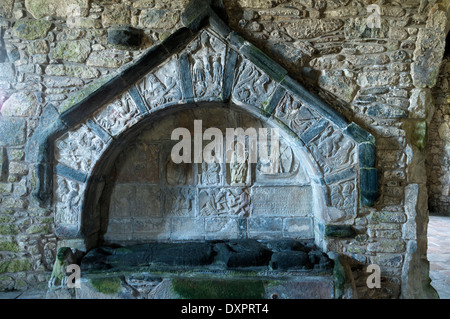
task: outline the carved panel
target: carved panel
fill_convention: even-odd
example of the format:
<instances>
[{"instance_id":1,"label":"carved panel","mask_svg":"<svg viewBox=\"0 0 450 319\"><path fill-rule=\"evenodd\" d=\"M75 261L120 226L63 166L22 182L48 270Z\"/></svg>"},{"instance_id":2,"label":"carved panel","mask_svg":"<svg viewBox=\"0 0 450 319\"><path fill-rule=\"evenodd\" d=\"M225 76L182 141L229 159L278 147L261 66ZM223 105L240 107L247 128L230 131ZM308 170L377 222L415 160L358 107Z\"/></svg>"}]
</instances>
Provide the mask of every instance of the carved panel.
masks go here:
<instances>
[{"instance_id":1,"label":"carved panel","mask_svg":"<svg viewBox=\"0 0 450 319\"><path fill-rule=\"evenodd\" d=\"M187 216L194 216L195 202L196 192L194 188L172 188L164 190L165 196L165 217L172 216L184 217Z\"/></svg>"},{"instance_id":2,"label":"carved panel","mask_svg":"<svg viewBox=\"0 0 450 319\"><path fill-rule=\"evenodd\" d=\"M168 104L176 104L182 101L183 99L182 91L180 85L180 80L178 72L178 66L177 59L173 58L172 59L155 72L148 75L141 81L137 85L139 91L141 95L151 109Z\"/></svg>"},{"instance_id":3,"label":"carved panel","mask_svg":"<svg viewBox=\"0 0 450 319\"><path fill-rule=\"evenodd\" d=\"M269 98L275 89L275 84L269 77L250 62L243 60L237 72L235 85L233 91L233 100L239 103L239 102L260 107L269 100Z\"/></svg>"},{"instance_id":4,"label":"carved panel","mask_svg":"<svg viewBox=\"0 0 450 319\"><path fill-rule=\"evenodd\" d=\"M199 211L201 216L213 216L246 217L249 215L250 209L250 199L247 190L243 188L235 187L237 188L223 188L219 189L217 188L203 189L199 191Z\"/></svg>"},{"instance_id":5,"label":"carved panel","mask_svg":"<svg viewBox=\"0 0 450 319\"><path fill-rule=\"evenodd\" d=\"M344 136L340 130L336 129L330 124L320 135L320 136L314 139L308 146L314 157L325 174L335 173L343 169L356 164L356 149L357 151L356 143Z\"/></svg>"},{"instance_id":6,"label":"carved panel","mask_svg":"<svg viewBox=\"0 0 450 319\"><path fill-rule=\"evenodd\" d=\"M78 129L70 131L57 140L56 141L56 158L58 162L74 169L85 173L89 173L95 164L105 148L105 144L100 137L96 135L93 131L83 124Z\"/></svg>"},{"instance_id":7,"label":"carved panel","mask_svg":"<svg viewBox=\"0 0 450 319\"><path fill-rule=\"evenodd\" d=\"M222 91L223 75L223 66L225 65L226 45L216 37L208 32L202 32L199 37L189 44L187 49L190 54L190 64L194 93L196 98L201 99L207 98L208 100L212 100L221 95Z\"/></svg>"},{"instance_id":8,"label":"carved panel","mask_svg":"<svg viewBox=\"0 0 450 319\"><path fill-rule=\"evenodd\" d=\"M96 114L94 118L95 122L111 135L115 137L133 125L138 121L139 112L130 95L126 92L116 100L110 104L109 104Z\"/></svg>"},{"instance_id":9,"label":"carved panel","mask_svg":"<svg viewBox=\"0 0 450 319\"><path fill-rule=\"evenodd\" d=\"M270 181L272 182L289 183L308 182L307 176L304 173L299 160L295 154L293 149L282 139L280 139L279 148L279 152L276 160L271 159L269 162L263 162L260 158L256 166L256 182L266 182ZM267 150L269 157L271 153L270 141L270 135L267 139ZM259 145L259 149L261 150L261 145Z\"/></svg>"},{"instance_id":10,"label":"carved panel","mask_svg":"<svg viewBox=\"0 0 450 319\"><path fill-rule=\"evenodd\" d=\"M281 186L275 187L253 187L252 189L251 198L253 210L253 216L308 216L312 211L312 191L310 186L298 187L300 186Z\"/></svg>"},{"instance_id":11,"label":"carved panel","mask_svg":"<svg viewBox=\"0 0 450 319\"><path fill-rule=\"evenodd\" d=\"M288 126L292 131L300 135L313 125L319 118L319 117L316 113L289 94L286 94L280 102L275 111L275 116Z\"/></svg>"},{"instance_id":12,"label":"carved panel","mask_svg":"<svg viewBox=\"0 0 450 319\"><path fill-rule=\"evenodd\" d=\"M358 194L356 186L356 181L351 180L343 182L334 184L328 186L330 196L331 204L332 206L345 212L346 216L350 218L355 216L357 205Z\"/></svg>"},{"instance_id":13,"label":"carved panel","mask_svg":"<svg viewBox=\"0 0 450 319\"><path fill-rule=\"evenodd\" d=\"M85 189L85 185L63 177L59 176L56 177L55 194L56 205L55 220L56 223L72 225L78 225L80 218L84 191Z\"/></svg>"},{"instance_id":14,"label":"carved panel","mask_svg":"<svg viewBox=\"0 0 450 319\"><path fill-rule=\"evenodd\" d=\"M200 171L198 175L200 180L197 182L201 185L219 186L224 184L224 168L222 164L214 162L210 163L203 162L202 164L199 164L199 169Z\"/></svg>"}]
</instances>

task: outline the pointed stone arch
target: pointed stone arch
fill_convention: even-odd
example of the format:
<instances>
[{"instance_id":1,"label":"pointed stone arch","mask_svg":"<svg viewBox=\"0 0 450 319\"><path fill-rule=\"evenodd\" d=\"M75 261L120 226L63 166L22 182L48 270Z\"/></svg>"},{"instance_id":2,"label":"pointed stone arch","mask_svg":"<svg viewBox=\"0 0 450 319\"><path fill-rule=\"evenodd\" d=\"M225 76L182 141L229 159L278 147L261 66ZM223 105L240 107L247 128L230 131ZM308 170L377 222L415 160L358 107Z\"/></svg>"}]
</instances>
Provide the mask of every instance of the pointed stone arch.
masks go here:
<instances>
[{"instance_id":1,"label":"pointed stone arch","mask_svg":"<svg viewBox=\"0 0 450 319\"><path fill-rule=\"evenodd\" d=\"M308 91L289 76L287 71L228 27L211 8L210 1L191 1L183 16L184 26L159 45L152 48L137 61L96 89L85 98L64 111L47 129L39 134L39 149L36 169L37 183L34 195L41 205L53 208L57 235L61 238L81 239L87 235L84 229L86 223L95 224L95 216L87 218L82 214L89 214L87 203L93 201L89 186L96 180L96 170L102 157L112 147L120 143L122 136L161 111L193 104L218 103L233 104L250 113L261 117L283 129L302 150L301 157L311 180L315 199L314 211L316 242L325 249L325 239L338 227L348 228L354 222L359 206L372 206L378 195L377 172L375 165L375 141L373 137L354 123L349 122L320 98Z\"/></svg>"}]
</instances>

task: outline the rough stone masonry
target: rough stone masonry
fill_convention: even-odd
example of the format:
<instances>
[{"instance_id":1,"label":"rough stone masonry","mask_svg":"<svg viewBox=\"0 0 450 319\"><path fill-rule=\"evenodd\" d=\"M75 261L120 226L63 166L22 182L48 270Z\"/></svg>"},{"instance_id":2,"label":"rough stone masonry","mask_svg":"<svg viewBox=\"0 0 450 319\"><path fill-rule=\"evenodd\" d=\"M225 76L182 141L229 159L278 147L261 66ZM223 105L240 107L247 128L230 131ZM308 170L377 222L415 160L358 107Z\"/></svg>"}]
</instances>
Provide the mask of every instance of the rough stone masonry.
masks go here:
<instances>
[{"instance_id":1,"label":"rough stone masonry","mask_svg":"<svg viewBox=\"0 0 450 319\"><path fill-rule=\"evenodd\" d=\"M379 198L373 207L360 207L353 226L357 234L354 238L330 240L334 251L341 253L353 275L352 283L359 298L415 298L436 296L429 288L426 231L429 211L449 215L450 176L449 169L450 150L448 82L448 61L444 56L450 1L338 0L223 0L216 3L228 20L230 27L286 68L291 76L326 101L346 117L373 135L377 144L375 163L378 172ZM149 0L51 0L3 0L0 4L0 285L1 291L20 290L48 283L59 242L54 231L55 211L41 207L32 194L37 182L34 133L47 127L64 111L93 92L151 48L156 46L183 25L181 16L189 1ZM372 263L382 266L383 285L381 289L367 290L363 266ZM369 4L377 4L381 10L381 28L368 28L367 22Z\"/></svg>"}]
</instances>

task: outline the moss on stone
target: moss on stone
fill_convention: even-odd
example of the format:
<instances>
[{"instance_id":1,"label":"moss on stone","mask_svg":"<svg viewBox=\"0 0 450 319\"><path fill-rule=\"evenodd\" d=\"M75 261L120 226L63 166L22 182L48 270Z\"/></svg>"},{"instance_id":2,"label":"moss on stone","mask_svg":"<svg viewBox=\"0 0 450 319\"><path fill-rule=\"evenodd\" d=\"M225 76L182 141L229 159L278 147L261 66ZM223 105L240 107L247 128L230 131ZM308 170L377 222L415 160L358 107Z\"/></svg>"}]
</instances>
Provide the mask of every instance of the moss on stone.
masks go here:
<instances>
[{"instance_id":1,"label":"moss on stone","mask_svg":"<svg viewBox=\"0 0 450 319\"><path fill-rule=\"evenodd\" d=\"M0 235L16 235L19 233L19 229L16 225L8 224L2 224L4 225L0 225Z\"/></svg>"},{"instance_id":2,"label":"moss on stone","mask_svg":"<svg viewBox=\"0 0 450 319\"><path fill-rule=\"evenodd\" d=\"M415 122L414 129L412 135L413 143L420 151L424 151L426 146L427 134L427 126L426 121L420 121L416 123Z\"/></svg>"},{"instance_id":3,"label":"moss on stone","mask_svg":"<svg viewBox=\"0 0 450 319\"><path fill-rule=\"evenodd\" d=\"M113 76L106 76L93 82L89 85L77 92L69 96L64 103L61 104L59 108L59 112L62 113L72 107L86 98L103 85L110 80Z\"/></svg>"},{"instance_id":4,"label":"moss on stone","mask_svg":"<svg viewBox=\"0 0 450 319\"><path fill-rule=\"evenodd\" d=\"M13 34L18 37L24 40L33 40L45 37L50 29L52 25L52 23L48 21L44 20L20 20L13 26Z\"/></svg>"},{"instance_id":5,"label":"moss on stone","mask_svg":"<svg viewBox=\"0 0 450 319\"><path fill-rule=\"evenodd\" d=\"M173 291L181 297L188 299L260 299L264 297L265 289L264 282L260 280L249 280L231 279L227 280L223 279L197 279L175 278L172 282Z\"/></svg>"},{"instance_id":6,"label":"moss on stone","mask_svg":"<svg viewBox=\"0 0 450 319\"><path fill-rule=\"evenodd\" d=\"M29 227L26 231L27 234L47 234L50 232L50 228L49 225L45 224L46 225L33 225Z\"/></svg>"},{"instance_id":7,"label":"moss on stone","mask_svg":"<svg viewBox=\"0 0 450 319\"><path fill-rule=\"evenodd\" d=\"M0 215L0 223L10 223L14 222L14 217L13 217L9 215Z\"/></svg>"},{"instance_id":8,"label":"moss on stone","mask_svg":"<svg viewBox=\"0 0 450 319\"><path fill-rule=\"evenodd\" d=\"M14 273L24 271L32 270L32 266L31 262L25 259L16 259L12 260L8 260L0 262L0 273Z\"/></svg>"},{"instance_id":9,"label":"moss on stone","mask_svg":"<svg viewBox=\"0 0 450 319\"><path fill-rule=\"evenodd\" d=\"M20 249L16 241L9 241L3 240L5 241L0 241L0 251L7 251L16 253L19 252L19 248Z\"/></svg>"},{"instance_id":10,"label":"moss on stone","mask_svg":"<svg viewBox=\"0 0 450 319\"><path fill-rule=\"evenodd\" d=\"M90 282L93 288L97 290L99 292L106 294L115 294L119 292L121 288L122 281L118 277L114 277L108 278L110 277L106 278L99 278L91 279Z\"/></svg>"}]
</instances>

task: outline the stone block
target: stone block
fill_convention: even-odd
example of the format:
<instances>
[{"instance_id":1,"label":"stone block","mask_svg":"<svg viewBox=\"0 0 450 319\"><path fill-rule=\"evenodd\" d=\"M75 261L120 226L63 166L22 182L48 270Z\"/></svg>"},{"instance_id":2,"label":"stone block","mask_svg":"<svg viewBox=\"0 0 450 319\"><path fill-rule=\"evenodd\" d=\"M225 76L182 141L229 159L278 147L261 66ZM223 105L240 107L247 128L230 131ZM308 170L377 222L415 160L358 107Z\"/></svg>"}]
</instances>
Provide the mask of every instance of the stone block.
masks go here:
<instances>
[{"instance_id":1,"label":"stone block","mask_svg":"<svg viewBox=\"0 0 450 319\"><path fill-rule=\"evenodd\" d=\"M108 42L109 44L118 46L122 48L134 49L140 47L143 37L143 31L130 27L124 26L126 27L114 27L108 29Z\"/></svg>"},{"instance_id":2,"label":"stone block","mask_svg":"<svg viewBox=\"0 0 450 319\"><path fill-rule=\"evenodd\" d=\"M164 9L143 9L139 17L139 27L146 29L161 29L168 30L176 26L180 18L180 14L178 12Z\"/></svg>"},{"instance_id":3,"label":"stone block","mask_svg":"<svg viewBox=\"0 0 450 319\"><path fill-rule=\"evenodd\" d=\"M313 222L311 218L285 218L283 221L283 236L286 237L300 239L310 239L314 238L313 226Z\"/></svg>"},{"instance_id":4,"label":"stone block","mask_svg":"<svg viewBox=\"0 0 450 319\"><path fill-rule=\"evenodd\" d=\"M172 220L172 227L171 240L201 240L205 239L205 222L203 218L195 218L177 217L173 217Z\"/></svg>"},{"instance_id":5,"label":"stone block","mask_svg":"<svg viewBox=\"0 0 450 319\"><path fill-rule=\"evenodd\" d=\"M24 144L26 139L26 120L19 118L8 118L2 117L0 120L0 145L5 146L18 146Z\"/></svg>"},{"instance_id":6,"label":"stone block","mask_svg":"<svg viewBox=\"0 0 450 319\"><path fill-rule=\"evenodd\" d=\"M86 40L75 40L71 41L62 41L57 43L54 49L53 48L49 56L53 59L60 59L71 62L76 62L80 63L85 62L89 55L91 51L90 41Z\"/></svg>"},{"instance_id":7,"label":"stone block","mask_svg":"<svg viewBox=\"0 0 450 319\"><path fill-rule=\"evenodd\" d=\"M318 277L314 278L308 278L306 277L302 279L283 282L281 284L268 286L265 293L266 298L273 298L274 294L280 299L333 299L335 287L332 278L322 278Z\"/></svg>"},{"instance_id":8,"label":"stone block","mask_svg":"<svg viewBox=\"0 0 450 319\"><path fill-rule=\"evenodd\" d=\"M371 168L375 167L376 156L375 149L374 145L366 142L367 143L361 143L359 146L358 152L359 162L359 166L363 168Z\"/></svg>"},{"instance_id":9,"label":"stone block","mask_svg":"<svg viewBox=\"0 0 450 319\"><path fill-rule=\"evenodd\" d=\"M312 191L310 187L298 187L292 186L280 187L274 186L272 187L256 187L252 188L251 197L253 208L253 216L257 217L266 216L309 216L312 211ZM291 200L295 197L295 201Z\"/></svg>"},{"instance_id":10,"label":"stone block","mask_svg":"<svg viewBox=\"0 0 450 319\"><path fill-rule=\"evenodd\" d=\"M44 38L47 34L52 26L51 22L44 20L19 20L14 24L13 31L13 35L21 39L26 40L32 40Z\"/></svg>"},{"instance_id":11,"label":"stone block","mask_svg":"<svg viewBox=\"0 0 450 319\"><path fill-rule=\"evenodd\" d=\"M324 233L326 237L333 238L351 238L355 237L356 233L354 229L349 225L325 225L325 231Z\"/></svg>"},{"instance_id":12,"label":"stone block","mask_svg":"<svg viewBox=\"0 0 450 319\"><path fill-rule=\"evenodd\" d=\"M361 203L365 206L372 206L377 199L379 195L378 188L378 174L377 169L373 168L360 168L360 187Z\"/></svg>"},{"instance_id":13,"label":"stone block","mask_svg":"<svg viewBox=\"0 0 450 319\"><path fill-rule=\"evenodd\" d=\"M49 16L67 17L76 16L74 17L86 16L89 12L89 0L25 0L25 7L27 11L31 13L34 18L39 19Z\"/></svg>"},{"instance_id":14,"label":"stone block","mask_svg":"<svg viewBox=\"0 0 450 319\"><path fill-rule=\"evenodd\" d=\"M11 18L12 14L13 7L14 3L14 0L3 0L0 4L0 18L4 18L8 19Z\"/></svg>"}]
</instances>

